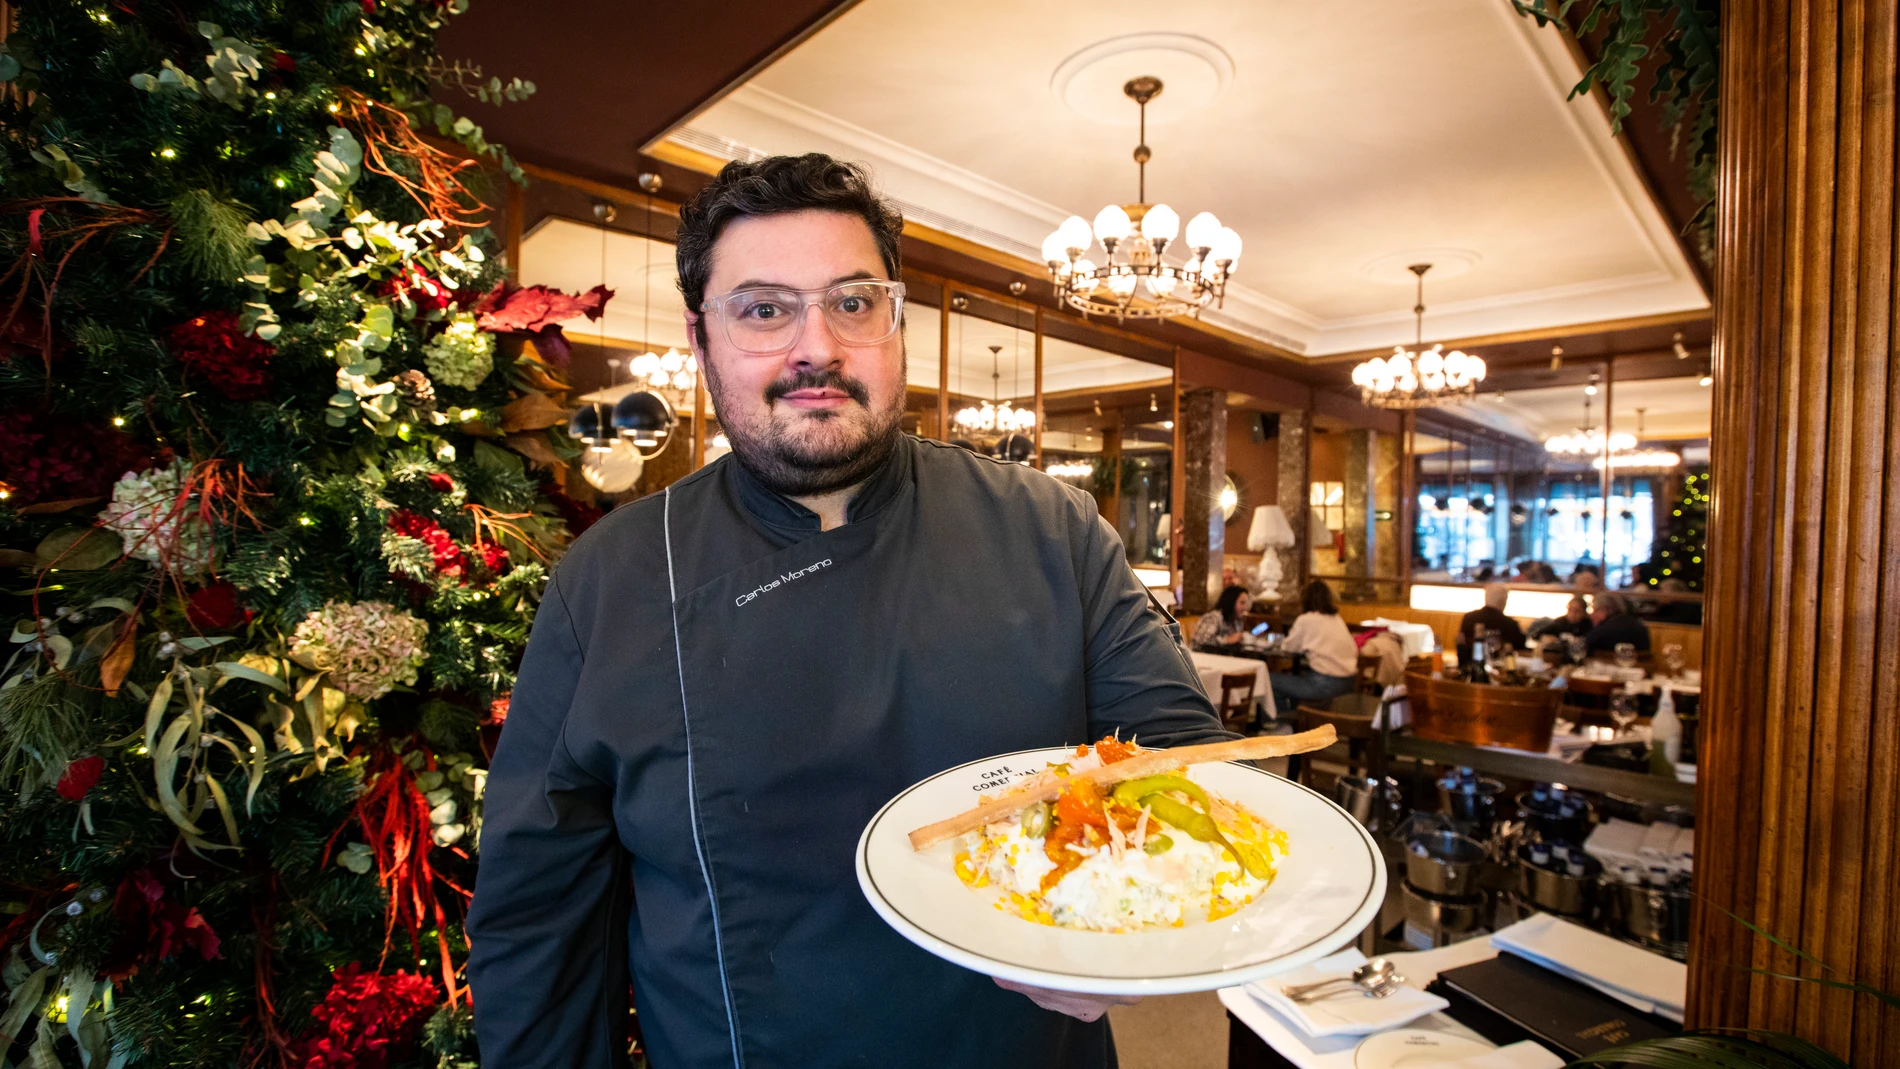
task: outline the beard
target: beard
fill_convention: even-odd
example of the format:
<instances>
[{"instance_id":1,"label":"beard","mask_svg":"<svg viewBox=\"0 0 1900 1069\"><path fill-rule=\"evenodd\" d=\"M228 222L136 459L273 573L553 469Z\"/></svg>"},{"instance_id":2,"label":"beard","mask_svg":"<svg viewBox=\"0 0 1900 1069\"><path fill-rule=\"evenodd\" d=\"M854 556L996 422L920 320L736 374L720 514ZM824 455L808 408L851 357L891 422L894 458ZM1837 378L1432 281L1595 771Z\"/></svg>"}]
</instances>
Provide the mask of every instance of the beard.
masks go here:
<instances>
[{"instance_id":1,"label":"beard","mask_svg":"<svg viewBox=\"0 0 1900 1069\"><path fill-rule=\"evenodd\" d=\"M774 381L764 392L765 410L757 419L739 399L728 394L711 361L703 361L708 387L735 460L772 492L788 497L819 495L851 487L865 480L887 460L902 434L903 395L900 391L883 408L874 408L867 386L835 369L802 371L791 377ZM858 407L808 412L779 409L775 402L793 391L819 388L835 389L848 395Z\"/></svg>"}]
</instances>

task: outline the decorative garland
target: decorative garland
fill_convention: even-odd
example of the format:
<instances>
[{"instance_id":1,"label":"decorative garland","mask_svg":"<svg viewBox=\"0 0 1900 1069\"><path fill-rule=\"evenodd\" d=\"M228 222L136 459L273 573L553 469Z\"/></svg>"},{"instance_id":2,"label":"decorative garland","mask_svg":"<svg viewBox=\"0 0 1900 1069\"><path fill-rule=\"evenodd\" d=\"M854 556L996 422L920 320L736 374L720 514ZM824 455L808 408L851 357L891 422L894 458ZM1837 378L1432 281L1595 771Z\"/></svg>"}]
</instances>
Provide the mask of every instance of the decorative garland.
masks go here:
<instances>
[{"instance_id":1,"label":"decorative garland","mask_svg":"<svg viewBox=\"0 0 1900 1069\"><path fill-rule=\"evenodd\" d=\"M534 89L435 56L434 36L463 0L315 0L293 4L184 0L173 4L25 4L0 52L0 163L11 199L0 206L0 596L13 621L0 675L0 1065L378 1067L475 1065L461 920L480 847L483 731L498 728L540 593L582 510L557 492L577 447L560 429L502 436L503 410L520 401L558 410L566 404L564 319L599 316L609 291L573 296L504 285L486 220L490 172L521 179L508 155L431 94L458 88L490 104L521 99ZM461 142L466 158L422 140L424 129Z\"/></svg>"}]
</instances>

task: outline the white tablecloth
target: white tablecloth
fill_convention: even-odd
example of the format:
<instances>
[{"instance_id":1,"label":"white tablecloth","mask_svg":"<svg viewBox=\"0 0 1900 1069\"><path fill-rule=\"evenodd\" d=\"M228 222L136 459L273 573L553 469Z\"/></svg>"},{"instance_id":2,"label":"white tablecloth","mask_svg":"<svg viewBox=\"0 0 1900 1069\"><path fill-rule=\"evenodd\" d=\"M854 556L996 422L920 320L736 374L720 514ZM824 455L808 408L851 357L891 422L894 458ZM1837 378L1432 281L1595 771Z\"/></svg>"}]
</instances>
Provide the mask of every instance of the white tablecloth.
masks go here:
<instances>
[{"instance_id":1,"label":"white tablecloth","mask_svg":"<svg viewBox=\"0 0 1900 1069\"><path fill-rule=\"evenodd\" d=\"M1218 704L1221 699L1221 676L1232 673L1247 672L1255 674L1255 700L1266 700L1270 695L1269 676L1265 662L1257 659L1226 656L1195 651L1191 656L1204 690L1212 701Z\"/></svg>"},{"instance_id":2,"label":"white tablecloth","mask_svg":"<svg viewBox=\"0 0 1900 1069\"><path fill-rule=\"evenodd\" d=\"M1252 996L1244 986L1221 989L1218 994L1223 1005L1273 1049L1301 1069L1352 1069L1355 1049L1367 1037L1357 1036L1314 1038ZM1396 965L1408 984L1421 989L1444 970L1496 957L1497 950L1481 937L1430 951L1387 955ZM1402 1027L1409 1029L1444 1032L1485 1043L1483 1037L1443 1012L1425 1015ZM1561 1063L1553 1055L1546 1064Z\"/></svg>"},{"instance_id":3,"label":"white tablecloth","mask_svg":"<svg viewBox=\"0 0 1900 1069\"><path fill-rule=\"evenodd\" d=\"M1400 640L1404 656L1408 659L1424 655L1436 645L1435 633L1429 625L1379 618L1359 621L1363 626L1382 626Z\"/></svg>"}]
</instances>

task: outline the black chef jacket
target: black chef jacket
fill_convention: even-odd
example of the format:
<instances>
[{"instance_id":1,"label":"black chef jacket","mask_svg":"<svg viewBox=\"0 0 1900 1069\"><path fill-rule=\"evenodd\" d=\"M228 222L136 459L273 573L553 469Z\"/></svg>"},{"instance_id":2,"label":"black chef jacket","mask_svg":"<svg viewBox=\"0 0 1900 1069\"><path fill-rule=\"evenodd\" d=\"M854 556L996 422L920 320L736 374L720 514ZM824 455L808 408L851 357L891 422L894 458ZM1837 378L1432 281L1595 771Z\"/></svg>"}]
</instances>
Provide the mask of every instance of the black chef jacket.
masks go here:
<instances>
[{"instance_id":1,"label":"black chef jacket","mask_svg":"<svg viewBox=\"0 0 1900 1069\"><path fill-rule=\"evenodd\" d=\"M1038 472L908 436L850 504L845 526L822 532L816 514L765 489L730 456L608 516L572 544L545 593L487 783L469 967L483 1064L501 1069L601 1069L621 1063L629 972L644 1038L656 1068L961 1065L990 1069L1113 1066L1107 1022L1078 1023L912 946L872 913L854 879L855 842L870 816L901 789L943 769L999 753L1084 742L1116 731L1157 747L1226 737L1170 622L1150 603L1089 495Z\"/></svg>"}]
</instances>

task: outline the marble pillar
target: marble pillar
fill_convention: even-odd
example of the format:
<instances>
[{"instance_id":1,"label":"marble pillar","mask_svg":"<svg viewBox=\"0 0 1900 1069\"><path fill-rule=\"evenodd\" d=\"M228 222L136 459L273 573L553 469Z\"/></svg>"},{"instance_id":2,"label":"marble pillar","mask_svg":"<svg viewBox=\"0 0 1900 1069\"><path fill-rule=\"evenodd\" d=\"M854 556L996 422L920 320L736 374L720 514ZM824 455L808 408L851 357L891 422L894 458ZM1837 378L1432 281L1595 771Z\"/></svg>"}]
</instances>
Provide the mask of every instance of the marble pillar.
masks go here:
<instances>
[{"instance_id":1,"label":"marble pillar","mask_svg":"<svg viewBox=\"0 0 1900 1069\"><path fill-rule=\"evenodd\" d=\"M1374 525L1373 521L1374 461L1377 434L1370 429L1354 429L1347 432L1346 463L1344 477L1344 550L1341 561L1347 579L1343 591L1345 597L1354 600L1370 600L1372 596L1368 580L1372 572Z\"/></svg>"},{"instance_id":2,"label":"marble pillar","mask_svg":"<svg viewBox=\"0 0 1900 1069\"><path fill-rule=\"evenodd\" d=\"M1225 390L1201 388L1183 392L1180 399L1181 418L1176 434L1177 447L1181 449L1184 486L1181 554L1183 611L1191 614L1209 611L1221 592L1225 523L1218 498L1226 476L1227 407Z\"/></svg>"},{"instance_id":3,"label":"marble pillar","mask_svg":"<svg viewBox=\"0 0 1900 1069\"><path fill-rule=\"evenodd\" d=\"M1301 592L1310 574L1312 544L1310 536L1310 442L1311 414L1302 410L1281 413L1279 417L1277 501L1285 514L1294 535L1294 546L1277 550L1282 563L1281 614L1289 621L1298 614Z\"/></svg>"}]
</instances>

